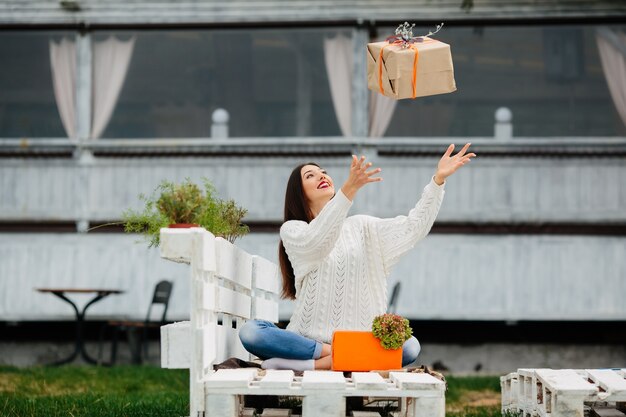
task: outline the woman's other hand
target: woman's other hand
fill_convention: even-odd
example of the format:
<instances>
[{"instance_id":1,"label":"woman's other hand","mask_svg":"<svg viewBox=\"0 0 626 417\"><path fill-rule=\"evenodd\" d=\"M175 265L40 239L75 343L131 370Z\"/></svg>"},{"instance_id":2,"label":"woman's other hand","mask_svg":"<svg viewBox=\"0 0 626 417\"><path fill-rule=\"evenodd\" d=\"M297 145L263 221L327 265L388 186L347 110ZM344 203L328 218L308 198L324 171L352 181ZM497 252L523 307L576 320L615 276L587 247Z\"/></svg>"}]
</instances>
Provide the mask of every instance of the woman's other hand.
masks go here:
<instances>
[{"instance_id":1,"label":"woman's other hand","mask_svg":"<svg viewBox=\"0 0 626 417\"><path fill-rule=\"evenodd\" d=\"M435 181L438 185L442 185L445 181L445 179L454 173L462 166L470 162L471 159L477 155L473 153L466 153L472 143L467 143L456 155L452 156L451 155L454 149L454 144L450 145L440 160L434 178Z\"/></svg>"},{"instance_id":2,"label":"woman's other hand","mask_svg":"<svg viewBox=\"0 0 626 417\"><path fill-rule=\"evenodd\" d=\"M367 183L383 181L381 177L374 177L373 175L381 172L381 168L369 169L373 166L371 162L365 162L365 156L361 156L361 158L357 160L357 156L353 155L349 176L341 189L343 193L348 199L352 200L356 194L357 191Z\"/></svg>"}]
</instances>

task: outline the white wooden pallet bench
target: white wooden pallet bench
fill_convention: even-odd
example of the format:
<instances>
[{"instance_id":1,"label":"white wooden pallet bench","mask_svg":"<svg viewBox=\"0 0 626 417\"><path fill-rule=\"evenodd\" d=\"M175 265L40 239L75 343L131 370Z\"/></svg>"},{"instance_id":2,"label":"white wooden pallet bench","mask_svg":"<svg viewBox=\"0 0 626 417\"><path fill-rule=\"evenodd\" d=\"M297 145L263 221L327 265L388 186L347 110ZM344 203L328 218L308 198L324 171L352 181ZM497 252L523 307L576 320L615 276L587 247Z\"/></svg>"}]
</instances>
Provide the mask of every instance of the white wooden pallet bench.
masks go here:
<instances>
[{"instance_id":1,"label":"white wooden pallet bench","mask_svg":"<svg viewBox=\"0 0 626 417\"><path fill-rule=\"evenodd\" d=\"M243 396L264 395L298 397L302 398L302 417L344 417L346 412L346 397L370 397L399 399L400 409L396 415L410 417L443 417L445 413L445 384L431 375L402 372L390 372L387 379L376 373L353 373L347 379L342 372L320 371L306 371L302 377L295 376L293 371L265 371L255 368L213 370L213 365L232 357L250 360L250 355L239 342L238 329L249 319L262 319L277 323L278 317L279 270L275 264L259 256L252 256L221 238L217 238L203 228L161 229L161 256L172 261L190 264L191 278L190 321L171 324L161 327L161 356L162 368L190 368L190 416L195 417L224 417L253 416L253 410L243 408ZM265 409L262 416L288 415L288 410L271 410ZM355 411L355 416L368 414Z\"/></svg>"},{"instance_id":2,"label":"white wooden pallet bench","mask_svg":"<svg viewBox=\"0 0 626 417\"><path fill-rule=\"evenodd\" d=\"M602 411L594 411L598 415L602 414L615 416L622 414L620 410L626 411L626 369L595 369L575 370L567 369L563 370L543 369L521 369L500 378L502 397L502 412L519 412L524 417L583 417L585 413L585 405L600 404L605 406L607 411L613 408L614 412Z\"/></svg>"}]
</instances>

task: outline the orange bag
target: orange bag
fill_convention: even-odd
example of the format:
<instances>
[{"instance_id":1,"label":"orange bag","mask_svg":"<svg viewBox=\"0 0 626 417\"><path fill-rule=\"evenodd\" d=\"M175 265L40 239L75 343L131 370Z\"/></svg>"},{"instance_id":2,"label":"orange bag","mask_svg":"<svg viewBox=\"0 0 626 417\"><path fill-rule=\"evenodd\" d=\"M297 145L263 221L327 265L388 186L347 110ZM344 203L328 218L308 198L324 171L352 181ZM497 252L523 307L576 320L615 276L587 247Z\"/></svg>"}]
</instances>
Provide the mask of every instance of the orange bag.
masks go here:
<instances>
[{"instance_id":1,"label":"orange bag","mask_svg":"<svg viewBox=\"0 0 626 417\"><path fill-rule=\"evenodd\" d=\"M332 365L332 370L339 371L362 371L381 370L400 369L402 366L402 348L391 350L387 350L382 347L379 339L375 338L372 333L367 331L358 331L336 330L333 334L331 347Z\"/></svg>"}]
</instances>

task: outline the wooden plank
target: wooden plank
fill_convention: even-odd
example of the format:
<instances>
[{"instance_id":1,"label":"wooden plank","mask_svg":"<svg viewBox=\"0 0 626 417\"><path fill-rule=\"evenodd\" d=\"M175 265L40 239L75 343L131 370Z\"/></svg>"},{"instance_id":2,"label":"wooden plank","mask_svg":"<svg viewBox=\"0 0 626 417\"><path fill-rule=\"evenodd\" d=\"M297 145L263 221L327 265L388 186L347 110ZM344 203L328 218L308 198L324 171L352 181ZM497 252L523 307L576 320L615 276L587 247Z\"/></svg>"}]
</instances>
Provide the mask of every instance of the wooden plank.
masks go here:
<instances>
[{"instance_id":1,"label":"wooden plank","mask_svg":"<svg viewBox=\"0 0 626 417\"><path fill-rule=\"evenodd\" d=\"M161 367L171 369L189 369L191 361L191 330L189 321L179 322L167 325L161 327Z\"/></svg>"},{"instance_id":2,"label":"wooden plank","mask_svg":"<svg viewBox=\"0 0 626 417\"><path fill-rule=\"evenodd\" d=\"M277 265L262 257L253 254L252 259L252 273L253 275L252 280L254 288L257 288L274 294L278 294L280 290L280 273Z\"/></svg>"},{"instance_id":3,"label":"wooden plank","mask_svg":"<svg viewBox=\"0 0 626 417\"><path fill-rule=\"evenodd\" d=\"M215 299L216 303L215 312L221 312L248 319L251 313L251 297L245 294L226 288L225 287L213 287L217 294Z\"/></svg>"},{"instance_id":4,"label":"wooden plank","mask_svg":"<svg viewBox=\"0 0 626 417\"><path fill-rule=\"evenodd\" d=\"M216 274L220 277L242 286L247 289L251 289L252 271L252 256L241 249L222 238L215 238L216 256Z\"/></svg>"},{"instance_id":5,"label":"wooden plank","mask_svg":"<svg viewBox=\"0 0 626 417\"><path fill-rule=\"evenodd\" d=\"M357 390L361 389L366 390L366 389L377 390L386 390L388 386L387 382L383 379L381 375L375 372L352 372L352 378L354 383Z\"/></svg>"},{"instance_id":6,"label":"wooden plank","mask_svg":"<svg viewBox=\"0 0 626 417\"><path fill-rule=\"evenodd\" d=\"M626 417L626 414L625 414L621 411L614 408L598 407L592 407L590 411L590 417Z\"/></svg>"},{"instance_id":7,"label":"wooden plank","mask_svg":"<svg viewBox=\"0 0 626 417\"><path fill-rule=\"evenodd\" d=\"M243 368L241 369L222 369L218 370L205 379L205 384L208 389L214 387L217 388L244 387L249 387L250 384L258 374L258 368Z\"/></svg>"},{"instance_id":8,"label":"wooden plank","mask_svg":"<svg viewBox=\"0 0 626 417\"><path fill-rule=\"evenodd\" d=\"M311 388L323 390L343 390L347 384L342 372L326 371L305 371L302 380L302 388L306 389Z\"/></svg>"},{"instance_id":9,"label":"wooden plank","mask_svg":"<svg viewBox=\"0 0 626 417\"><path fill-rule=\"evenodd\" d=\"M428 374L424 373L393 372L390 372L390 379L399 389L414 390L430 390L443 392L445 389L445 384L438 379Z\"/></svg>"},{"instance_id":10,"label":"wooden plank","mask_svg":"<svg viewBox=\"0 0 626 417\"><path fill-rule=\"evenodd\" d=\"M557 395L561 394L578 395L591 395L597 392L598 390L596 386L583 379L579 374L572 370L537 370L536 373L539 380L550 389L551 393Z\"/></svg>"},{"instance_id":11,"label":"wooden plank","mask_svg":"<svg viewBox=\"0 0 626 417\"><path fill-rule=\"evenodd\" d=\"M516 393L513 388L513 381L515 381L515 390L517 387L517 373L510 373L505 376L500 377L501 392L502 398L501 402L503 407L506 407L512 404L516 395Z\"/></svg>"},{"instance_id":12,"label":"wooden plank","mask_svg":"<svg viewBox=\"0 0 626 417\"><path fill-rule=\"evenodd\" d=\"M198 367L198 371L203 370L212 371L213 364L221 361L222 357L219 357L218 340L220 336L218 334L220 325L219 327L216 323L211 323L204 325L201 329L196 329L197 335L195 342L196 344L196 351L200 358L192 358L192 364Z\"/></svg>"},{"instance_id":13,"label":"wooden plank","mask_svg":"<svg viewBox=\"0 0 626 417\"><path fill-rule=\"evenodd\" d=\"M234 357L246 360L250 360L250 354L243 346L240 340L238 330L231 327L227 325L228 326L223 326L226 337L226 342L224 351L225 353L225 358L229 358Z\"/></svg>"},{"instance_id":14,"label":"wooden plank","mask_svg":"<svg viewBox=\"0 0 626 417\"><path fill-rule=\"evenodd\" d=\"M268 370L265 376L261 379L259 383L260 387L265 388L290 388L294 379L294 371L290 370Z\"/></svg>"},{"instance_id":15,"label":"wooden plank","mask_svg":"<svg viewBox=\"0 0 626 417\"><path fill-rule=\"evenodd\" d=\"M612 401L626 401L626 379L613 370L607 369L588 369L586 372L589 378L602 389L604 393L600 392L598 395L602 399L610 397Z\"/></svg>"},{"instance_id":16,"label":"wooden plank","mask_svg":"<svg viewBox=\"0 0 626 417\"><path fill-rule=\"evenodd\" d=\"M242 400L241 396L226 394L216 394L208 392L206 396L206 412L198 415L203 415L213 417L238 417L241 406Z\"/></svg>"},{"instance_id":17,"label":"wooden plank","mask_svg":"<svg viewBox=\"0 0 626 417\"><path fill-rule=\"evenodd\" d=\"M215 236L210 232L203 229L202 238L202 252L201 267L203 271L210 272L216 272L216 261Z\"/></svg>"},{"instance_id":18,"label":"wooden plank","mask_svg":"<svg viewBox=\"0 0 626 417\"><path fill-rule=\"evenodd\" d=\"M445 417L445 399L442 395L441 397L429 397L407 398L407 415L414 417Z\"/></svg>"},{"instance_id":19,"label":"wooden plank","mask_svg":"<svg viewBox=\"0 0 626 417\"><path fill-rule=\"evenodd\" d=\"M191 259L191 250L192 240L190 232L190 229L178 229L162 228L160 231L160 242L159 249L161 257L178 263L190 263Z\"/></svg>"},{"instance_id":20,"label":"wooden plank","mask_svg":"<svg viewBox=\"0 0 626 417\"><path fill-rule=\"evenodd\" d=\"M277 302L273 300L269 300L258 297L254 297L252 301L253 305L251 316L252 318L262 320L267 320L274 323L278 322L279 318L279 306Z\"/></svg>"},{"instance_id":21,"label":"wooden plank","mask_svg":"<svg viewBox=\"0 0 626 417\"><path fill-rule=\"evenodd\" d=\"M327 391L323 393L312 395L308 395L303 398L303 408L302 406L303 417L344 417L346 413L346 403L345 398L331 391ZM305 377L307 372L316 372L314 371L305 371Z\"/></svg>"}]
</instances>

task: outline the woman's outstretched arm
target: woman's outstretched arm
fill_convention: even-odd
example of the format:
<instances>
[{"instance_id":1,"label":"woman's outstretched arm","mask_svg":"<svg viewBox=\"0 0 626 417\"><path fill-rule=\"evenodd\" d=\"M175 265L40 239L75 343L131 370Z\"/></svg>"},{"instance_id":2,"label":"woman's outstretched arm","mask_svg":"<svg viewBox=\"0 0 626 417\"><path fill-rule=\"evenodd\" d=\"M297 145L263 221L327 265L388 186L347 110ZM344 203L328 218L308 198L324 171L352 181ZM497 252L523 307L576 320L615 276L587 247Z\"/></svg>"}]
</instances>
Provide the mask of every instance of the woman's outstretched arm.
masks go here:
<instances>
[{"instance_id":1,"label":"woman's outstretched arm","mask_svg":"<svg viewBox=\"0 0 626 417\"><path fill-rule=\"evenodd\" d=\"M377 238L386 274L390 273L391 269L405 253L411 249L428 234L433 225L440 208L444 195L444 184L446 179L474 157L474 153L466 154L470 145L468 142L460 152L453 156L450 155L454 149L454 145L450 145L440 160L435 174L423 190L421 197L414 208L407 215L388 219L376 219L372 220L373 232Z\"/></svg>"}]
</instances>

